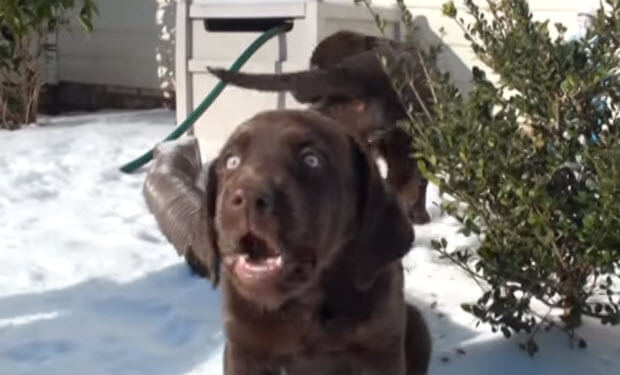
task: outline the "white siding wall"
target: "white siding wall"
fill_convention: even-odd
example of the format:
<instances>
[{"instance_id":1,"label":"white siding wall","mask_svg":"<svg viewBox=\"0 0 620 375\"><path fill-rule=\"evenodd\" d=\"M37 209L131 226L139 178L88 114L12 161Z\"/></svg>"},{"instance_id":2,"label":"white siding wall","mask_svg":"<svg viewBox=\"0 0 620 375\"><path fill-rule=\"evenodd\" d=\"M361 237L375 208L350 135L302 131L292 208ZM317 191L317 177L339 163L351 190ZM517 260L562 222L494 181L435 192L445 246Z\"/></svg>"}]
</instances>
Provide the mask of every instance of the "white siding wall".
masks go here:
<instances>
[{"instance_id":1,"label":"white siding wall","mask_svg":"<svg viewBox=\"0 0 620 375\"><path fill-rule=\"evenodd\" d=\"M160 76L165 75L166 68L173 69L173 62L168 52L174 53L172 44L161 38L163 25L170 31L174 23L174 0L98 0L99 13L94 22L94 32L90 34L83 33L77 25L73 27L73 31L60 33L58 40L58 79L64 81L124 86L128 87L156 89L160 87ZM160 20L158 25L158 9L160 9Z\"/></svg>"},{"instance_id":2,"label":"white siding wall","mask_svg":"<svg viewBox=\"0 0 620 375\"><path fill-rule=\"evenodd\" d=\"M62 33L59 37L58 78L62 81L102 84L155 89L160 87L163 80L172 81L174 47L171 41L162 40L162 27L169 31L174 27L174 0L100 0L98 4L100 13L95 22L95 30L91 35L86 35L77 29L72 32ZM479 64L469 50L467 42L462 36L462 32L454 22L441 14L441 7L445 0L408 0L408 4L421 29L421 36L428 41L437 41L440 28L444 28L446 32L445 40L450 48L443 56L442 67L451 71L457 85L464 88L469 81L469 69L474 64ZM576 13L580 10L587 9L590 4L596 3L596 0L531 0L530 4L536 18L541 19L549 18L554 22L563 22L569 29L569 34L576 30ZM373 5L394 5L394 0L374 0ZM460 10L464 10L461 0L455 0ZM477 0L482 5L485 0Z\"/></svg>"},{"instance_id":3,"label":"white siding wall","mask_svg":"<svg viewBox=\"0 0 620 375\"><path fill-rule=\"evenodd\" d=\"M420 35L424 41L433 43L439 41L440 28L445 30L444 42L449 47L440 59L441 68L450 71L454 82L460 88L467 88L470 77L470 70L473 65L481 65L470 50L468 42L464 39L462 30L458 26L455 21L442 15L441 11L442 5L447 0L408 0L407 4L419 27ZM599 1L595 0L530 0L529 3L535 18L539 20L551 19L551 23L562 22L568 29L567 36L575 33L577 29L577 12L589 9ZM461 15L467 20L463 0L454 0ZM373 3L378 5L393 4L394 0L374 0ZM477 0L476 3L482 6L487 2L484 0Z\"/></svg>"}]
</instances>

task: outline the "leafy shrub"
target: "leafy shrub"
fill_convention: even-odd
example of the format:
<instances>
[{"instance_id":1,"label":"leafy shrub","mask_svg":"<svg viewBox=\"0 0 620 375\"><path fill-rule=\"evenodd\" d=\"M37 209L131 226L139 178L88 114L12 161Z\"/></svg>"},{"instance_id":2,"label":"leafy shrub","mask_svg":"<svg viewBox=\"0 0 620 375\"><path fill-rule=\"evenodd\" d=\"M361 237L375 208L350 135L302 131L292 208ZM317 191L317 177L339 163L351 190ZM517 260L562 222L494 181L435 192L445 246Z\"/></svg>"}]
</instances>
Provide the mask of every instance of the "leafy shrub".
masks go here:
<instances>
[{"instance_id":1,"label":"leafy shrub","mask_svg":"<svg viewBox=\"0 0 620 375\"><path fill-rule=\"evenodd\" d=\"M444 5L444 14L459 24L475 55L498 77L491 81L480 67L473 67L472 90L464 96L449 83L449 76L431 70L437 56L437 48L427 51L424 61L433 78L428 79L436 100L429 117L409 112L409 119L403 125L411 132L420 168L441 190L456 199L442 203L442 209L462 223L462 233L479 237L479 247L450 250L445 240L432 242L434 248L461 267L483 287L483 294L473 303L463 304L463 308L508 337L515 332L531 333L523 347L531 354L538 350L533 337L541 329L557 324L551 317L557 312L561 319L560 327L583 347L586 342L574 335L584 316L596 318L603 324L618 325L620 319L620 0L605 0L605 8L598 11L585 38L567 42L565 26L534 21L526 0L487 1L488 10L483 11L471 0L464 0L468 23L451 1ZM398 0L410 38L416 39L411 15L402 0ZM411 85L394 82L405 106L413 96L408 91ZM532 307L535 301L544 305L544 309Z\"/></svg>"},{"instance_id":2,"label":"leafy shrub","mask_svg":"<svg viewBox=\"0 0 620 375\"><path fill-rule=\"evenodd\" d=\"M96 11L95 3L91 0L1 0L0 5L0 127L12 129L17 128L21 124L35 122L37 114L39 95L44 82L42 75L44 61L42 57L47 35L67 26L69 17L72 12L77 10L77 18L86 30L92 30L92 18Z\"/></svg>"}]
</instances>

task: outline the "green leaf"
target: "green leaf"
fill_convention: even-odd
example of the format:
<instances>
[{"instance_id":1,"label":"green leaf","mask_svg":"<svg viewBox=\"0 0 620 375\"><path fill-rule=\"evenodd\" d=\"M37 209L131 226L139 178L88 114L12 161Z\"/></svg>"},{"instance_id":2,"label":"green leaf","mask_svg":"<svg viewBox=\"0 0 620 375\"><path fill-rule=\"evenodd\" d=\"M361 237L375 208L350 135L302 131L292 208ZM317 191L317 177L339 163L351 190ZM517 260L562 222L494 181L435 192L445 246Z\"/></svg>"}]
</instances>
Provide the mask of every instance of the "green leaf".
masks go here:
<instances>
[{"instance_id":1,"label":"green leaf","mask_svg":"<svg viewBox=\"0 0 620 375\"><path fill-rule=\"evenodd\" d=\"M457 16L457 10L455 5L453 1L445 2L442 6L442 14L448 17L452 18L456 18Z\"/></svg>"}]
</instances>

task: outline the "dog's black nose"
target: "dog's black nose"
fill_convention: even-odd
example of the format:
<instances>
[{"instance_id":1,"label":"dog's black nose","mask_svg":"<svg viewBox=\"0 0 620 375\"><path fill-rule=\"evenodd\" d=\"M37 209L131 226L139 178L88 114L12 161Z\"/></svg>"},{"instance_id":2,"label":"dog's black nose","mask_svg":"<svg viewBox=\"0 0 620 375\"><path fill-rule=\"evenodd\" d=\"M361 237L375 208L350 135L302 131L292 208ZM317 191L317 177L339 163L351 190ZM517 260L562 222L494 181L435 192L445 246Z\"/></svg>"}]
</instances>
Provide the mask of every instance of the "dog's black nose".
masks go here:
<instances>
[{"instance_id":1,"label":"dog's black nose","mask_svg":"<svg viewBox=\"0 0 620 375\"><path fill-rule=\"evenodd\" d=\"M237 210L249 210L252 212L262 216L269 215L273 212L275 194L271 188L267 187L242 187L236 189L232 195L230 201L230 208Z\"/></svg>"}]
</instances>

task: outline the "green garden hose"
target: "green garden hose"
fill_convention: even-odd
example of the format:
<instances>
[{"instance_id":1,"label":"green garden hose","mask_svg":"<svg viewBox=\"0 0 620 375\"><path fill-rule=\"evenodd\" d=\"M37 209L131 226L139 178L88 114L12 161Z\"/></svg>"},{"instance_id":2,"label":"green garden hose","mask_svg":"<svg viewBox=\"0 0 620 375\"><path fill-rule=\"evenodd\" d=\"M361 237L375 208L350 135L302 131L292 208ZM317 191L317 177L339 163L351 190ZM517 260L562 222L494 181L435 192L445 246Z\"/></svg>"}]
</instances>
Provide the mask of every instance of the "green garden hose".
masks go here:
<instances>
[{"instance_id":1,"label":"green garden hose","mask_svg":"<svg viewBox=\"0 0 620 375\"><path fill-rule=\"evenodd\" d=\"M220 81L209 94L187 118L184 122L177 126L163 141L173 140L178 138L186 132L200 117L211 105L221 93L227 84ZM290 29L290 25L284 24L272 28L260 35L237 59L232 65L229 70L232 72L238 72L241 68L262 45L275 36ZM141 156L122 166L120 170L125 173L132 173L153 159L153 148Z\"/></svg>"}]
</instances>

